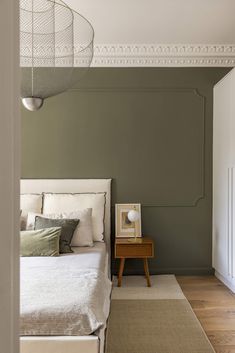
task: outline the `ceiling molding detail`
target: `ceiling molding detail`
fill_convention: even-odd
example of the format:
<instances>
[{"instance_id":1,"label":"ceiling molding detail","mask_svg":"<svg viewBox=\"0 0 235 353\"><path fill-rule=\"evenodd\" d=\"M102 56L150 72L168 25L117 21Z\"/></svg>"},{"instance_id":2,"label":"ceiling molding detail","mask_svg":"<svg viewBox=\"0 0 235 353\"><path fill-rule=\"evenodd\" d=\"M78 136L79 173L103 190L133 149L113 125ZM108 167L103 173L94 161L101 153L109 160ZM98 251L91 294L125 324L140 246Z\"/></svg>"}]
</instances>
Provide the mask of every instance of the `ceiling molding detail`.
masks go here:
<instances>
[{"instance_id":1,"label":"ceiling molding detail","mask_svg":"<svg viewBox=\"0 0 235 353\"><path fill-rule=\"evenodd\" d=\"M172 44L168 45L164 44L156 45L158 44L129 44L120 44L116 45L108 44L106 45L95 45L94 50L94 58L91 66L96 67L179 67L230 67L235 66L235 44L218 45L208 44L198 44L194 45L190 44Z\"/></svg>"}]
</instances>

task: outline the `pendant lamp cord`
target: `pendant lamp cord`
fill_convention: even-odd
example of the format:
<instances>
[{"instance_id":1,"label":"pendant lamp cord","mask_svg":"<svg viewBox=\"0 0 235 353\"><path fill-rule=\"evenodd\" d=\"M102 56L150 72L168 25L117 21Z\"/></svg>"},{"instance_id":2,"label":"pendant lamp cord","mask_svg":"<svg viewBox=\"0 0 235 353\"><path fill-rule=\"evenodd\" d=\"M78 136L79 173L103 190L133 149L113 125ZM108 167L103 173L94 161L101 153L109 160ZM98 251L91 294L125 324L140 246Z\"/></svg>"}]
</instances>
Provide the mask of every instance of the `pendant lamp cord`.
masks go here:
<instances>
[{"instance_id":1,"label":"pendant lamp cord","mask_svg":"<svg viewBox=\"0 0 235 353\"><path fill-rule=\"evenodd\" d=\"M32 0L32 44L31 42L32 46L32 59L31 76L31 83L32 95L33 98L34 94L34 0Z\"/></svg>"}]
</instances>

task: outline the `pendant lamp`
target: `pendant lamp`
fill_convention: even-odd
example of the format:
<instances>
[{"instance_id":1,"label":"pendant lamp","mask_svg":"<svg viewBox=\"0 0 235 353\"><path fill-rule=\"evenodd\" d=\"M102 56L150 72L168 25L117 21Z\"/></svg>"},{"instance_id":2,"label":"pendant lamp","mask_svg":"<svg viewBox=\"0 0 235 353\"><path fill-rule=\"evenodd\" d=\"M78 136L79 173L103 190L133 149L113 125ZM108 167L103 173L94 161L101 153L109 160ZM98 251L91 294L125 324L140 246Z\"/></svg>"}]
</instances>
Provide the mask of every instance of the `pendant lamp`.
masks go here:
<instances>
[{"instance_id":1,"label":"pendant lamp","mask_svg":"<svg viewBox=\"0 0 235 353\"><path fill-rule=\"evenodd\" d=\"M45 99L53 96L65 91L70 88L77 82L90 66L93 55L93 47L94 31L92 26L88 20L70 8L67 4L60 0L20 0L20 55L21 77L21 94L22 102L26 109L33 111L40 109Z\"/></svg>"}]
</instances>

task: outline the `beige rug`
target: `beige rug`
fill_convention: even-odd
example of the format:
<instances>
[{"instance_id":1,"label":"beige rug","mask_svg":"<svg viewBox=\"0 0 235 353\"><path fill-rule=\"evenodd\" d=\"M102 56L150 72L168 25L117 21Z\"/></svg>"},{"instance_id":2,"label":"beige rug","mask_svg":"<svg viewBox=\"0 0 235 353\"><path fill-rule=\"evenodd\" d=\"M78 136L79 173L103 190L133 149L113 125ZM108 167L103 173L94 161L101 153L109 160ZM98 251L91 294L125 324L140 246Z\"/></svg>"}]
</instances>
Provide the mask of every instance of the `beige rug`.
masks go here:
<instances>
[{"instance_id":1,"label":"beige rug","mask_svg":"<svg viewBox=\"0 0 235 353\"><path fill-rule=\"evenodd\" d=\"M135 276L125 278L123 282L123 287L113 289L111 305L111 311L108 324L106 346L106 353L215 353L200 324L183 294L174 276L166 276L151 276L153 287L149 288L145 287L144 278Z\"/></svg>"},{"instance_id":2,"label":"beige rug","mask_svg":"<svg viewBox=\"0 0 235 353\"><path fill-rule=\"evenodd\" d=\"M146 281L145 277L141 276L124 276L122 282L122 287L117 287L117 279L115 276L113 279L113 284L114 288L112 292L112 299L186 299L174 275L161 275L157 276L151 276L151 283L152 287L150 288L146 286Z\"/></svg>"}]
</instances>

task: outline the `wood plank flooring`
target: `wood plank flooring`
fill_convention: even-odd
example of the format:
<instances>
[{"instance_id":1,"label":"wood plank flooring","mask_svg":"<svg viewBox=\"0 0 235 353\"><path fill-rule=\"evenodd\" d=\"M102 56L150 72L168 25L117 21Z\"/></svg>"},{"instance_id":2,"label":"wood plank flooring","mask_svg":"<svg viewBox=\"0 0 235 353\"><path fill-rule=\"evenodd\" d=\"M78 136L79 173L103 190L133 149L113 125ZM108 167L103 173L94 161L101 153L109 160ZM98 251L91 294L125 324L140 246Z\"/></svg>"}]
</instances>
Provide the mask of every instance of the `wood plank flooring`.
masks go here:
<instances>
[{"instance_id":1,"label":"wood plank flooring","mask_svg":"<svg viewBox=\"0 0 235 353\"><path fill-rule=\"evenodd\" d=\"M235 353L235 295L214 276L177 276L177 280L200 322L212 344L216 352L217 353Z\"/></svg>"}]
</instances>

